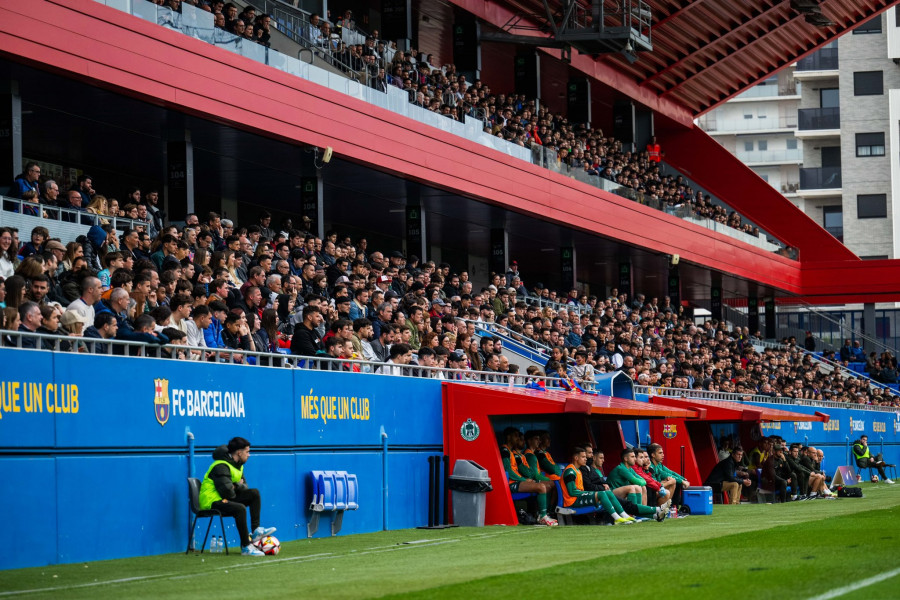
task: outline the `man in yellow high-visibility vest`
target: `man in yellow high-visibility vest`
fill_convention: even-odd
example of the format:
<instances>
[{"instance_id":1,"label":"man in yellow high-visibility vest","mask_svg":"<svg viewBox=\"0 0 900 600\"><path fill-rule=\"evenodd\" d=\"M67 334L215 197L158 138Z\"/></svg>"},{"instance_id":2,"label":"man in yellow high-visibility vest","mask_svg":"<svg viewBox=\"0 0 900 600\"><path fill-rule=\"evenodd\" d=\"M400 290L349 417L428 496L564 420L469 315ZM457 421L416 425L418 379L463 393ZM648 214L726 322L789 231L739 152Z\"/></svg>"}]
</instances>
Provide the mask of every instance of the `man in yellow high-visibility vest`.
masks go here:
<instances>
[{"instance_id":1,"label":"man in yellow high-visibility vest","mask_svg":"<svg viewBox=\"0 0 900 600\"><path fill-rule=\"evenodd\" d=\"M214 461L207 471L202 481L199 496L200 510L216 509L224 516L234 517L239 534L242 554L253 556L265 556L253 543L274 533L276 528L264 528L260 526L260 515L261 503L259 490L247 486L243 473L243 467L250 455L250 442L242 437L235 437L230 440L228 444L217 447L212 454ZM252 537L247 527L246 508L250 508L251 522L253 530Z\"/></svg>"}]
</instances>

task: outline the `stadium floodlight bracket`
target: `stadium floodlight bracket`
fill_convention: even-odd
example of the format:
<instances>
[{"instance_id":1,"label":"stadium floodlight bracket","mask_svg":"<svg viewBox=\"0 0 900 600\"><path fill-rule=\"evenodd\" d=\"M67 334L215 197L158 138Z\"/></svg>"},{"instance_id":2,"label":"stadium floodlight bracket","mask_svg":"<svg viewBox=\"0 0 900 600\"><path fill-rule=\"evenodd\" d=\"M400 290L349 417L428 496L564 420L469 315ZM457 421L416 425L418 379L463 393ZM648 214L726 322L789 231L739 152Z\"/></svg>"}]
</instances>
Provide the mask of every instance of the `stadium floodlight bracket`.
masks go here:
<instances>
[{"instance_id":1,"label":"stadium floodlight bracket","mask_svg":"<svg viewBox=\"0 0 900 600\"><path fill-rule=\"evenodd\" d=\"M638 58L638 51L652 51L652 13L649 4L643 0L623 0L611 6L603 0L592 0L588 8L576 0L561 0L559 7L551 7L550 0L542 0L545 14L518 15L504 25L501 32L481 32L479 40L542 47L560 48L564 61L570 61L572 48L581 53L596 57L602 54L622 53L633 64ZM523 25L524 17L540 24L536 26ZM536 35L525 35L518 32L534 30Z\"/></svg>"}]
</instances>

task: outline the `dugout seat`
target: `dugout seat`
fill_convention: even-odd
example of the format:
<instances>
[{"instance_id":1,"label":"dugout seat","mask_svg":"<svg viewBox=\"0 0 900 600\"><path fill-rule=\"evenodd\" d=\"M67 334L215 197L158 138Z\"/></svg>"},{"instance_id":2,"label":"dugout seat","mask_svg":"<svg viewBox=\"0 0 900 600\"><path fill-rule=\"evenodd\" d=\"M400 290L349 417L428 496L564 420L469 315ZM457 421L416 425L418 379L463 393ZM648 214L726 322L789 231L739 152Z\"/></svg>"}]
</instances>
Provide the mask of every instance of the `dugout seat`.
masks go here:
<instances>
[{"instance_id":1,"label":"dugout seat","mask_svg":"<svg viewBox=\"0 0 900 600\"><path fill-rule=\"evenodd\" d=\"M198 478L187 478L189 494L189 505L191 513L194 515L188 535L186 555L191 551L191 541L197 521L201 518L209 518L208 526L200 550L202 555L208 539L211 526L213 519L218 515L220 523L225 549L225 554L229 553L227 541L227 536L223 535L225 531L223 515L216 509L201 510L199 503L199 494L201 483Z\"/></svg>"},{"instance_id":2,"label":"dugout seat","mask_svg":"<svg viewBox=\"0 0 900 600\"><path fill-rule=\"evenodd\" d=\"M576 515L588 515L603 512L605 511L602 506L596 507L582 507L578 508L561 506L563 495L560 480L554 480L556 487L558 500L558 504L556 508L556 515L559 526L572 525L573 523L572 517Z\"/></svg>"}]
</instances>

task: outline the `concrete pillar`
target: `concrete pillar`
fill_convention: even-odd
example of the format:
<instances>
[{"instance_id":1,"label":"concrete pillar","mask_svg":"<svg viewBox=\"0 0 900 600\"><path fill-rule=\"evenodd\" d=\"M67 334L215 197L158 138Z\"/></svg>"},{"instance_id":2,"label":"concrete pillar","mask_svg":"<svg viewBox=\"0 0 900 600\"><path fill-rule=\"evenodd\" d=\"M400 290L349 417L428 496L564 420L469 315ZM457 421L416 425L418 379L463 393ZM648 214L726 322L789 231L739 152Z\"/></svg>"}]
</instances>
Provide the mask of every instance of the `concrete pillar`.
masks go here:
<instances>
[{"instance_id":1,"label":"concrete pillar","mask_svg":"<svg viewBox=\"0 0 900 600\"><path fill-rule=\"evenodd\" d=\"M8 169L4 181L12 182L16 175L22 173L23 169L22 127L21 99L17 81L10 80L0 84L0 162Z\"/></svg>"},{"instance_id":2,"label":"concrete pillar","mask_svg":"<svg viewBox=\"0 0 900 600\"><path fill-rule=\"evenodd\" d=\"M186 214L195 212L194 180L194 167L193 150L190 131L186 129L168 130L166 137L166 179L164 189L164 206L170 220L177 221L182 220ZM237 215L228 215L233 219Z\"/></svg>"},{"instance_id":3,"label":"concrete pillar","mask_svg":"<svg viewBox=\"0 0 900 600\"><path fill-rule=\"evenodd\" d=\"M862 331L867 338L873 339L877 339L876 332L876 326L875 307L875 303L865 303L863 307L863 312ZM880 352L871 341L865 339L860 341L865 350L866 354L870 352Z\"/></svg>"}]
</instances>

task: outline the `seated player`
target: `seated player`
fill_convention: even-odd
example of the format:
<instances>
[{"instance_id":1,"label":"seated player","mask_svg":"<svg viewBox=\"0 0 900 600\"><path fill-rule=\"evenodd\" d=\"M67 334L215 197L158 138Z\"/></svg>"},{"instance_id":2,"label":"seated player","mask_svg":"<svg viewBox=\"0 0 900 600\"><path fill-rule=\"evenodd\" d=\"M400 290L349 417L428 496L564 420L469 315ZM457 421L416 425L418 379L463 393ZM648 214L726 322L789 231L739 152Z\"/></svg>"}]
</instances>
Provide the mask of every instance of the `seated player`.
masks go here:
<instances>
[{"instance_id":1,"label":"seated player","mask_svg":"<svg viewBox=\"0 0 900 600\"><path fill-rule=\"evenodd\" d=\"M649 471L650 463L649 453L643 448L635 448L636 463L632 469L646 482L647 502L648 506L661 505L671 498L671 491L653 478Z\"/></svg>"},{"instance_id":2,"label":"seated player","mask_svg":"<svg viewBox=\"0 0 900 600\"><path fill-rule=\"evenodd\" d=\"M611 490L602 471L603 455L601 451L593 449L589 442L583 445L586 455L586 464L580 469L585 490L599 492L601 503L604 503L604 496L608 501L616 513L625 517L630 516L631 511L637 512L636 507L628 500L620 501ZM596 459L598 454L600 458Z\"/></svg>"},{"instance_id":3,"label":"seated player","mask_svg":"<svg viewBox=\"0 0 900 600\"><path fill-rule=\"evenodd\" d=\"M551 442L550 432L545 430L540 432L540 443L539 447L535 452L540 468L549 479L554 480L560 480L562 473L562 469L560 465L556 464L551 455L549 449Z\"/></svg>"},{"instance_id":4,"label":"seated player","mask_svg":"<svg viewBox=\"0 0 900 600\"><path fill-rule=\"evenodd\" d=\"M607 483L613 490L614 494L618 497L631 502L634 506L626 506L631 512L639 517L653 517L660 521L664 520L668 513L670 502L668 501L655 509L647 505L646 498L646 482L633 469L636 462L636 456L633 448L625 448L621 453L622 462L613 469L607 478ZM619 495L627 490L625 496Z\"/></svg>"},{"instance_id":5,"label":"seated player","mask_svg":"<svg viewBox=\"0 0 900 600\"><path fill-rule=\"evenodd\" d=\"M662 446L654 443L649 445L647 450L651 460L649 468L651 475L671 492L671 500L680 508L683 503L683 489L690 486L690 482L683 476L669 469L663 464L664 458L664 452Z\"/></svg>"},{"instance_id":6,"label":"seated player","mask_svg":"<svg viewBox=\"0 0 900 600\"><path fill-rule=\"evenodd\" d=\"M741 468L744 451L739 445L733 450L731 454L717 464L703 483L708 486L716 493L727 492L731 504L740 504L742 487L751 485L748 473Z\"/></svg>"},{"instance_id":7,"label":"seated player","mask_svg":"<svg viewBox=\"0 0 900 600\"><path fill-rule=\"evenodd\" d=\"M538 523L552 527L558 525L557 521L549 517L547 513L548 500L547 496L549 492L556 485L549 481L537 481L528 466L526 458L521 454L520 450L524 445L524 437L518 429L513 427L508 427L504 432L505 443L500 447L501 456L508 480L510 491L514 493L535 493L538 507Z\"/></svg>"},{"instance_id":8,"label":"seated player","mask_svg":"<svg viewBox=\"0 0 900 600\"><path fill-rule=\"evenodd\" d=\"M561 486L563 498L562 499L563 506L572 508L591 507L597 508L603 507L612 518L615 525L634 523L635 519L627 514L623 515L624 510L620 505L618 512L604 492L596 491L585 491L582 470L587 464L586 452L584 447L574 447L572 453L572 462L564 469Z\"/></svg>"},{"instance_id":9,"label":"seated player","mask_svg":"<svg viewBox=\"0 0 900 600\"><path fill-rule=\"evenodd\" d=\"M527 465L534 477L536 481L542 482L551 480L548 476L543 473L539 463L539 459L536 455L539 450L540 444L540 432L536 430L530 430L525 433L524 439L525 443L523 454L527 462Z\"/></svg>"}]
</instances>

